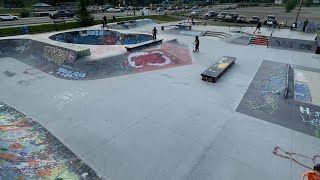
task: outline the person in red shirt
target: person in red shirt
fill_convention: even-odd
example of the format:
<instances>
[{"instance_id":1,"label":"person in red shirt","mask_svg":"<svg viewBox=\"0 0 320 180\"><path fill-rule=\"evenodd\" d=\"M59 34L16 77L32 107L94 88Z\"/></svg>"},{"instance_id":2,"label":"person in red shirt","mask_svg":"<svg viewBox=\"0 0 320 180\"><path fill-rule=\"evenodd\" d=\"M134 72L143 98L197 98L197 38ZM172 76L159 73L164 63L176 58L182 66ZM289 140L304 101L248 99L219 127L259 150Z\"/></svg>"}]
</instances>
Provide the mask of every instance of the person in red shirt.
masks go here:
<instances>
[{"instance_id":1,"label":"person in red shirt","mask_svg":"<svg viewBox=\"0 0 320 180\"><path fill-rule=\"evenodd\" d=\"M314 170L312 171L308 171L303 174L302 179L303 180L305 180L305 177L307 177L307 180L320 180L320 164L318 164L314 166Z\"/></svg>"}]
</instances>

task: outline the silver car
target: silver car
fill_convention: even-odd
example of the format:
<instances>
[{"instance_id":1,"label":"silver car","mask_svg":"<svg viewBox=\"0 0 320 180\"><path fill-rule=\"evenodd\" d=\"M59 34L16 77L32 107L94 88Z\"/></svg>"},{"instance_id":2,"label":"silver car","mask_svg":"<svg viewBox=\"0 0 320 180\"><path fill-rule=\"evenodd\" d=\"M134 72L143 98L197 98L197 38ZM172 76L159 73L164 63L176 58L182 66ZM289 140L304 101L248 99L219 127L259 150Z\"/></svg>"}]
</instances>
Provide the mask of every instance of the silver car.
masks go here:
<instances>
[{"instance_id":1,"label":"silver car","mask_svg":"<svg viewBox=\"0 0 320 180\"><path fill-rule=\"evenodd\" d=\"M0 14L0 21L9 20L17 20L20 18L17 16L13 16L9 14Z\"/></svg>"},{"instance_id":2,"label":"silver car","mask_svg":"<svg viewBox=\"0 0 320 180\"><path fill-rule=\"evenodd\" d=\"M217 20L221 20L228 14L226 12L222 12L217 15Z\"/></svg>"}]
</instances>

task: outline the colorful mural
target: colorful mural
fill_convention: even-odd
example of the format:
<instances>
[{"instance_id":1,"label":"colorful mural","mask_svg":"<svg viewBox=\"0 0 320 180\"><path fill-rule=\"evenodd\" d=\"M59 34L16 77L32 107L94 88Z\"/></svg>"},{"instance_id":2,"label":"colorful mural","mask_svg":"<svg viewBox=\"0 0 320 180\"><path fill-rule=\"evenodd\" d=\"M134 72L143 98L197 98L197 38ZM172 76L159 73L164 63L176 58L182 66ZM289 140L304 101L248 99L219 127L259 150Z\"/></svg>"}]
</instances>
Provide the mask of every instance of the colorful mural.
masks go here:
<instances>
[{"instance_id":1,"label":"colorful mural","mask_svg":"<svg viewBox=\"0 0 320 180\"><path fill-rule=\"evenodd\" d=\"M39 179L62 180L73 180L82 179L99 180L103 179L97 175L95 171L86 164L74 154L55 137L42 126L38 123L30 118L5 104L0 101L0 180L35 180Z\"/></svg>"}]
</instances>

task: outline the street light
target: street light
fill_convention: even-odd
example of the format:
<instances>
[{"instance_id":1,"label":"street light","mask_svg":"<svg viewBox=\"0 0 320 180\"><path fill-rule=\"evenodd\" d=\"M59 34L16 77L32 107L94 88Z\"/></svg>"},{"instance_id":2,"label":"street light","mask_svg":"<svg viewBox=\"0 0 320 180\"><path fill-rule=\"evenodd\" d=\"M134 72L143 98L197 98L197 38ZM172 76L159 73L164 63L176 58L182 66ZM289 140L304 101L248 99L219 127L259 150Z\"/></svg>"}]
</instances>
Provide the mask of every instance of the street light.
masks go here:
<instances>
[{"instance_id":1,"label":"street light","mask_svg":"<svg viewBox=\"0 0 320 180\"><path fill-rule=\"evenodd\" d=\"M298 16L299 18L300 11L303 1L304 0L300 0L299 10L298 11L295 22L299 21L298 20Z\"/></svg>"}]
</instances>

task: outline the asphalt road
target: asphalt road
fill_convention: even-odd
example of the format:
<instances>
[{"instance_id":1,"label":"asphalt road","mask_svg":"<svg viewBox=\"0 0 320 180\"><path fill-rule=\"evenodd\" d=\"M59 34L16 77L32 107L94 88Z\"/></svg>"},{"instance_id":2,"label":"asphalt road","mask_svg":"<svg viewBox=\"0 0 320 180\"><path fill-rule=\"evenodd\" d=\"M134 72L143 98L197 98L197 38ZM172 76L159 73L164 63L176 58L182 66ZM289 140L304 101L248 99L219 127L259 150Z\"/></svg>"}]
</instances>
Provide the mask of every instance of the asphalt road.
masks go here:
<instances>
[{"instance_id":1,"label":"asphalt road","mask_svg":"<svg viewBox=\"0 0 320 180\"><path fill-rule=\"evenodd\" d=\"M20 18L19 20L15 21L1 21L0 24L0 28L2 28L12 26L28 25L33 24L38 24L53 23L54 21L54 20L48 17L31 17L27 18ZM103 16L107 16L108 18L112 18L113 14L114 15L117 17L129 16L130 14L133 15L133 12L123 12L121 13L97 13L93 14L94 18L97 19L102 19ZM75 21L75 18L65 18L65 21ZM138 11L136 11L136 16L140 15L142 14ZM153 14L158 14L160 13L152 12L150 13Z\"/></svg>"}]
</instances>

